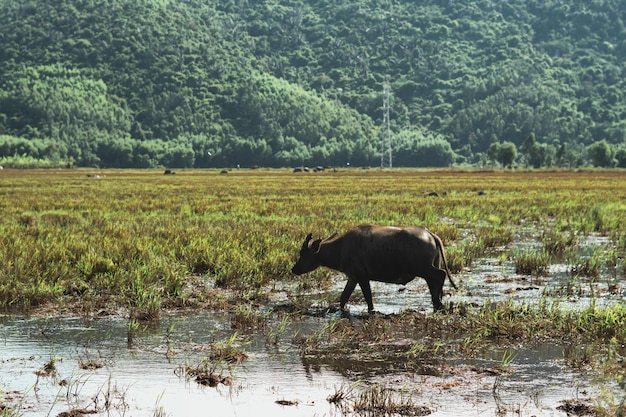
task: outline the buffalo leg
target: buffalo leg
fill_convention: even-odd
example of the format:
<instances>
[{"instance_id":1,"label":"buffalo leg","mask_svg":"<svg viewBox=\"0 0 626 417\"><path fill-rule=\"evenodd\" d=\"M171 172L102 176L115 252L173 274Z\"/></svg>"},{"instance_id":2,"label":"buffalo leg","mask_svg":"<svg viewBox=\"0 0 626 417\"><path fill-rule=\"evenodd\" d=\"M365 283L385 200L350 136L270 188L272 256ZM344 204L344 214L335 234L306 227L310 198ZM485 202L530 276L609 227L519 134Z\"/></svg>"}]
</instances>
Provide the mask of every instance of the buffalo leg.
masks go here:
<instances>
[{"instance_id":1,"label":"buffalo leg","mask_svg":"<svg viewBox=\"0 0 626 417\"><path fill-rule=\"evenodd\" d=\"M345 309L345 305L355 288L357 283L357 281L349 278L343 291L340 298L340 307L342 311Z\"/></svg>"},{"instance_id":2,"label":"buffalo leg","mask_svg":"<svg viewBox=\"0 0 626 417\"><path fill-rule=\"evenodd\" d=\"M363 294L368 306L368 312L371 312L370 313L374 311L372 297L371 289L369 280L366 279L362 281L359 281L359 285L361 288Z\"/></svg>"},{"instance_id":3,"label":"buffalo leg","mask_svg":"<svg viewBox=\"0 0 626 417\"><path fill-rule=\"evenodd\" d=\"M434 309L437 311L443 309L442 299L443 287L445 281L446 273L445 271L434 267L425 278L428 284Z\"/></svg>"}]
</instances>

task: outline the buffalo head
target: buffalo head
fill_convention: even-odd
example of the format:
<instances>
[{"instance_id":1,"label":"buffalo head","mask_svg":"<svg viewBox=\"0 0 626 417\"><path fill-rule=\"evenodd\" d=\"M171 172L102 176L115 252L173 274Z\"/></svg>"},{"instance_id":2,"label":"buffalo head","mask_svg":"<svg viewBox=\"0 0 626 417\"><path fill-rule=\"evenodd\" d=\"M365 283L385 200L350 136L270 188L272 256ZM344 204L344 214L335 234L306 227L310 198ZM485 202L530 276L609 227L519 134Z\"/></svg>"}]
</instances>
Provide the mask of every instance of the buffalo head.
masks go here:
<instances>
[{"instance_id":1,"label":"buffalo head","mask_svg":"<svg viewBox=\"0 0 626 417\"><path fill-rule=\"evenodd\" d=\"M314 270L320 266L317 255L320 249L321 240L316 240L311 242L313 234L309 233L306 238L301 248L299 258L298 260L291 270L291 272L297 275L300 275Z\"/></svg>"}]
</instances>

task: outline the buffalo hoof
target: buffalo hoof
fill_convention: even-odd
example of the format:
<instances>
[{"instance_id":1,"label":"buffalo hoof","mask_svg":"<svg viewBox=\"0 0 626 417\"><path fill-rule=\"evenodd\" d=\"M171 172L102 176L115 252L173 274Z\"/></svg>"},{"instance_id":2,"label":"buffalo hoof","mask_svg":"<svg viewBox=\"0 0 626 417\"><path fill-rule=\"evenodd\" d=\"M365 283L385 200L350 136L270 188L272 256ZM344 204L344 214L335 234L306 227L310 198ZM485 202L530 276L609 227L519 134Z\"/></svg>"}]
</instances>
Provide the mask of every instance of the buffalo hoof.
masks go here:
<instances>
[{"instance_id":1,"label":"buffalo hoof","mask_svg":"<svg viewBox=\"0 0 626 417\"><path fill-rule=\"evenodd\" d=\"M368 316L372 317L375 316L384 316L384 314L377 311L373 309L372 310L368 310Z\"/></svg>"},{"instance_id":2,"label":"buffalo hoof","mask_svg":"<svg viewBox=\"0 0 626 417\"><path fill-rule=\"evenodd\" d=\"M443 304L439 304L434 306L434 311L435 313L445 311L445 308Z\"/></svg>"},{"instance_id":3,"label":"buffalo hoof","mask_svg":"<svg viewBox=\"0 0 626 417\"><path fill-rule=\"evenodd\" d=\"M435 307L434 310L434 314L448 314L453 312L455 310L454 309L453 305L450 305L447 307L442 304L439 308Z\"/></svg>"}]
</instances>

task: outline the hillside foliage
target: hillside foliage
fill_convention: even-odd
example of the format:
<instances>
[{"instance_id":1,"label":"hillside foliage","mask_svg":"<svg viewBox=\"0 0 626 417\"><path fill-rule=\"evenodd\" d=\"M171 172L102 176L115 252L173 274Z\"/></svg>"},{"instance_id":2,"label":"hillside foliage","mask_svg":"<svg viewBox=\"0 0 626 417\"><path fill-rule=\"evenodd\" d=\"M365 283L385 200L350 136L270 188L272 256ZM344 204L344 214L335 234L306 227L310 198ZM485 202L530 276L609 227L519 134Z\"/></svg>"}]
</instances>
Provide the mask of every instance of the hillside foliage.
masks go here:
<instances>
[{"instance_id":1,"label":"hillside foliage","mask_svg":"<svg viewBox=\"0 0 626 417\"><path fill-rule=\"evenodd\" d=\"M489 0L384 0L380 1L292 0L282 1L208 0L0 0L0 161L9 166L25 160L34 164L115 167L174 167L336 165L379 165L382 137L388 133L383 114L388 111L395 166L499 165L542 166L626 166L626 0L512 0L497 2ZM390 85L389 106L385 108L384 83ZM512 143L516 159L510 161Z\"/></svg>"}]
</instances>

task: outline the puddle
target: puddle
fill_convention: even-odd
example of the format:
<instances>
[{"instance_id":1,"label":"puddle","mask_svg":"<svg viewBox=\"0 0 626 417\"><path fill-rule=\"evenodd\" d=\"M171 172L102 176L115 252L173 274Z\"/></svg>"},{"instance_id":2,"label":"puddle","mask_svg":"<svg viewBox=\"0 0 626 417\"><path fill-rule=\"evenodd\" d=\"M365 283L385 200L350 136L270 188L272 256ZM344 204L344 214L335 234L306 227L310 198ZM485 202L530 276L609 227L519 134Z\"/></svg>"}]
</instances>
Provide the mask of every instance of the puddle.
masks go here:
<instances>
[{"instance_id":1,"label":"puddle","mask_svg":"<svg viewBox=\"0 0 626 417\"><path fill-rule=\"evenodd\" d=\"M182 365L199 363L206 355L205 347L232 334L226 316L196 314L191 316L163 317L158 329L152 329L151 334L137 337L136 348L128 349L127 326L125 320L107 319L85 322L81 319L21 319L6 317L0 318L0 393L16 398L11 403L18 408L19 415L38 416L54 416L73 409L106 410L102 415L150 416L154 415L183 416L202 414L226 416L259 415L295 416L302 415L328 415L332 410L326 399L335 387L345 382L344 378L331 370L323 368L309 373L303 365L298 350L288 344L265 347L265 337L255 337L244 347L250 358L243 363L232 367L221 365L215 371L233 377L232 386L219 385L215 389L177 375ZM45 377L36 374L51 358L55 358L56 375ZM97 360L104 364L102 368L90 371L79 368L79 361ZM275 402L285 400L298 405L282 406ZM308 325L315 325L315 319L309 319ZM168 357L167 351L176 353Z\"/></svg>"},{"instance_id":2,"label":"puddle","mask_svg":"<svg viewBox=\"0 0 626 417\"><path fill-rule=\"evenodd\" d=\"M501 362L506 352L495 348L480 358L469 361L452 359L425 365L426 372L403 371L401 365L369 364L369 368L358 364L319 362L303 359L294 341L295 333L313 331L329 320L311 317L290 324L279 343L268 345L266 335L253 335L244 348L249 360L235 366L220 365L214 371L232 377L233 385L204 386L183 377L179 371L186 364L195 364L207 357L206 347L233 335L228 316L196 313L192 315L163 317L158 327L136 338L134 349L128 346L126 320L106 318L88 321L78 318L53 319L0 317L0 394L17 409L19 416L55 416L74 409L99 410L99 415L116 416L186 416L200 414L227 416L330 416L355 415L330 403L326 399L340 390L358 392L376 384L390 389L399 398L409 395L414 403L428 408L434 416L501 415L505 413L531 415L564 415L556 410L562 400L597 395L607 386L596 386L592 376L572 372L562 362L564 347L552 346L526 347L507 351L513 355L509 372L501 373L491 371ZM37 372L55 357L56 376L38 376ZM82 362L99 361L103 367L93 370L84 370L78 365Z\"/></svg>"}]
</instances>

